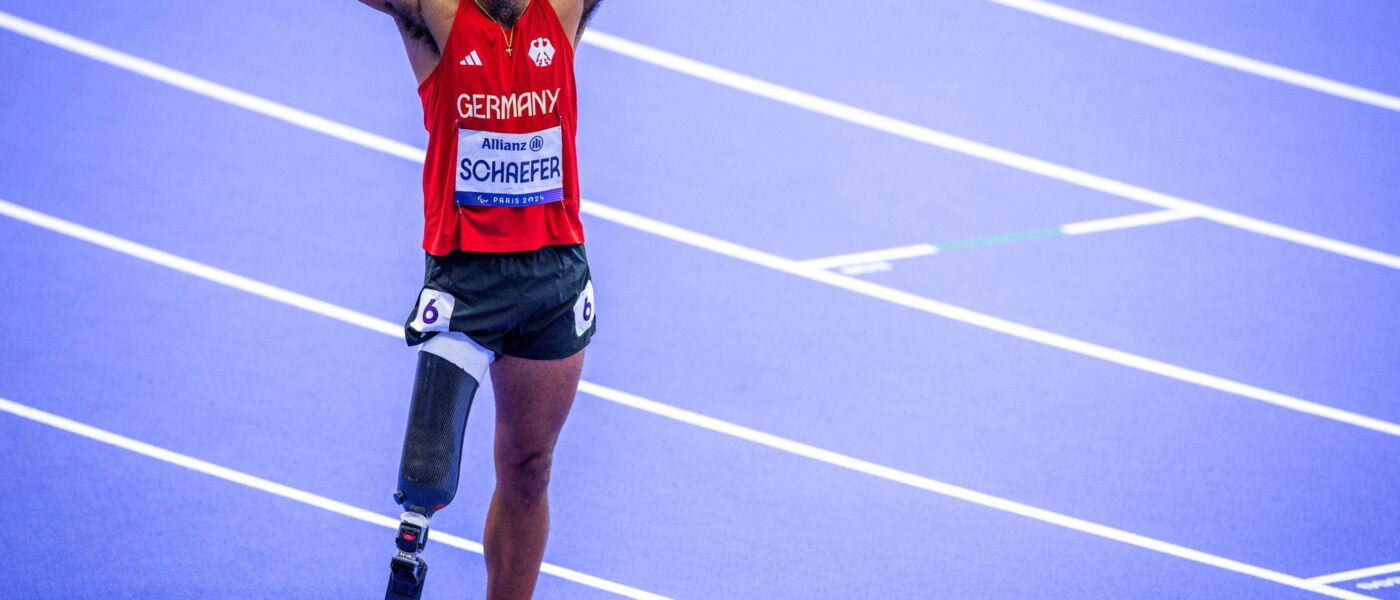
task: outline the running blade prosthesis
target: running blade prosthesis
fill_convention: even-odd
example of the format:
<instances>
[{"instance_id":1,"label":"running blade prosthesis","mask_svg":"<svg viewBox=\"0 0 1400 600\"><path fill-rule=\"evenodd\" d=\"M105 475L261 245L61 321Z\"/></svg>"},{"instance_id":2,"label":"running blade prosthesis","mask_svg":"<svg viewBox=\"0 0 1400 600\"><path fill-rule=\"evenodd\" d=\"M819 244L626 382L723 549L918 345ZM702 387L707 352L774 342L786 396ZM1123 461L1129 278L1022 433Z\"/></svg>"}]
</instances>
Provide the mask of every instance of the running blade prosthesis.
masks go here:
<instances>
[{"instance_id":1,"label":"running blade prosthesis","mask_svg":"<svg viewBox=\"0 0 1400 600\"><path fill-rule=\"evenodd\" d=\"M396 545L399 551L391 560L391 571L385 600L420 600L427 571L427 563L419 556L426 544L428 533L428 519L416 513L409 512L402 515L401 522L396 539Z\"/></svg>"}]
</instances>

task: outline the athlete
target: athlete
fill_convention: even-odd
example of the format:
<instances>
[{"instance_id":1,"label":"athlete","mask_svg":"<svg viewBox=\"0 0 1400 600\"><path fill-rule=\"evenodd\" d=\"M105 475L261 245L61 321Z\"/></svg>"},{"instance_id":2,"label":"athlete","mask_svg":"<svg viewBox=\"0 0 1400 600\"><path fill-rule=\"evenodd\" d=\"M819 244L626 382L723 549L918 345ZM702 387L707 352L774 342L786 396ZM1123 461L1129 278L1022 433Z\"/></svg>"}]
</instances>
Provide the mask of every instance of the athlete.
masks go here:
<instances>
[{"instance_id":1,"label":"athlete","mask_svg":"<svg viewBox=\"0 0 1400 600\"><path fill-rule=\"evenodd\" d=\"M394 18L415 74L429 138L423 177L426 266L425 282L404 331L409 345L418 347L418 362L395 499L403 509L386 599L420 598L427 567L421 556L433 514L453 501L458 484L464 430L474 394L489 369L496 400L494 455L496 481L484 533L488 599L531 598L536 584L548 533L547 489L554 447L577 390L585 350L596 328L593 290L579 214L579 188L575 148L577 109L573 67L575 43L600 0L359 0Z\"/></svg>"}]
</instances>

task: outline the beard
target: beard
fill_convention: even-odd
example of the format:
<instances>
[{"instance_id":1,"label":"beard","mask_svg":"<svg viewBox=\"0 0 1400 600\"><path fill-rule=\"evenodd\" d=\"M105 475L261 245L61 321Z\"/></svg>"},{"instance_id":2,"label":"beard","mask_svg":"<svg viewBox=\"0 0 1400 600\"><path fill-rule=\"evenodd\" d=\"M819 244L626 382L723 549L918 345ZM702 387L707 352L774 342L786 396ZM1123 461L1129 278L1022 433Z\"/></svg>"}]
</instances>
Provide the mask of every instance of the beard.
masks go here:
<instances>
[{"instance_id":1,"label":"beard","mask_svg":"<svg viewBox=\"0 0 1400 600\"><path fill-rule=\"evenodd\" d=\"M495 19L504 27L512 27L518 19L523 11L520 5L524 3L519 0L480 0L482 7L488 15Z\"/></svg>"}]
</instances>

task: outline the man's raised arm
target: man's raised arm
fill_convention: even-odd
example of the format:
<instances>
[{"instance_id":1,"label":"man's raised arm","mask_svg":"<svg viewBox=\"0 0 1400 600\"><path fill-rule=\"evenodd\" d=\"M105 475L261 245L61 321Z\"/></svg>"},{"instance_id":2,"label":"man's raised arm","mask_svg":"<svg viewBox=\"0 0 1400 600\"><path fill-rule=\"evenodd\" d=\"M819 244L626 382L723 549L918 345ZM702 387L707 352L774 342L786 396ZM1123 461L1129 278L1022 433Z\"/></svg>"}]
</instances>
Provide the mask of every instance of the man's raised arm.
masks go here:
<instances>
[{"instance_id":1,"label":"man's raised arm","mask_svg":"<svg viewBox=\"0 0 1400 600\"><path fill-rule=\"evenodd\" d=\"M370 7L385 13L388 14L392 14L388 1L389 0L360 0L360 2Z\"/></svg>"},{"instance_id":2,"label":"man's raised arm","mask_svg":"<svg viewBox=\"0 0 1400 600\"><path fill-rule=\"evenodd\" d=\"M358 0L362 3L392 17L399 31L417 80L421 82L432 72L440 58L440 50L450 32L451 17L455 12L455 4L449 0Z\"/></svg>"},{"instance_id":3,"label":"man's raised arm","mask_svg":"<svg viewBox=\"0 0 1400 600\"><path fill-rule=\"evenodd\" d=\"M602 0L582 0L583 5L581 18L577 30L576 36L581 36L593 14L594 10L602 3Z\"/></svg>"},{"instance_id":4,"label":"man's raised arm","mask_svg":"<svg viewBox=\"0 0 1400 600\"><path fill-rule=\"evenodd\" d=\"M602 0L549 0L554 8L573 45L577 46L579 38L582 34L589 19Z\"/></svg>"}]
</instances>

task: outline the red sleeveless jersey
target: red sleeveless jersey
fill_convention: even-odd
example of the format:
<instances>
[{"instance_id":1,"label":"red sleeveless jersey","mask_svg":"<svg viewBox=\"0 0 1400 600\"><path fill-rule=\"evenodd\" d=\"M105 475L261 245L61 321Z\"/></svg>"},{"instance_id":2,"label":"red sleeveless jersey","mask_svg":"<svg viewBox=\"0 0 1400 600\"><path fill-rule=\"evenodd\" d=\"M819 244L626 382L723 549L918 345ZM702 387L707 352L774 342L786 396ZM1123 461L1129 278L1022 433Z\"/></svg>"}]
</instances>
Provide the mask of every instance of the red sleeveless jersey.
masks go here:
<instances>
[{"instance_id":1,"label":"red sleeveless jersey","mask_svg":"<svg viewBox=\"0 0 1400 600\"><path fill-rule=\"evenodd\" d=\"M583 243L575 146L577 114L573 48L549 0L531 0L508 35L471 0L461 0L438 66L419 86L429 140L423 175L425 228L423 248L437 257L458 250L481 252L510 252L534 250L545 246Z\"/></svg>"}]
</instances>

